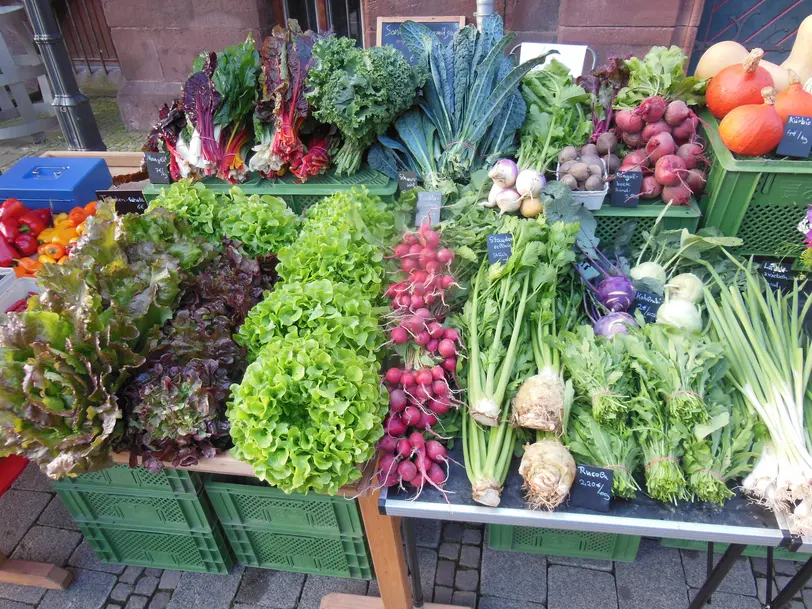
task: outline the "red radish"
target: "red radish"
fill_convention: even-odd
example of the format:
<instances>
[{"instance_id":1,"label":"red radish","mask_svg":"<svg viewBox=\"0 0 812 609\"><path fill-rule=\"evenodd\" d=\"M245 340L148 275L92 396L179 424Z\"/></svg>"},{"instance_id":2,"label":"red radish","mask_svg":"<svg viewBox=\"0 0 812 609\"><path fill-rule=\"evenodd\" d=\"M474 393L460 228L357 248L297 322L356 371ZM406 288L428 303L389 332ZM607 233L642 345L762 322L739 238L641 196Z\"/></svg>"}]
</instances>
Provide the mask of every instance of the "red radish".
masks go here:
<instances>
[{"instance_id":1,"label":"red radish","mask_svg":"<svg viewBox=\"0 0 812 609\"><path fill-rule=\"evenodd\" d=\"M680 184L676 186L665 186L662 195L664 203L671 203L676 206L684 206L690 204L692 194L690 189L685 184Z\"/></svg>"},{"instance_id":2,"label":"red radish","mask_svg":"<svg viewBox=\"0 0 812 609\"><path fill-rule=\"evenodd\" d=\"M445 380L445 372L441 366L437 365L431 368L431 373L434 380Z\"/></svg>"},{"instance_id":3,"label":"red radish","mask_svg":"<svg viewBox=\"0 0 812 609\"><path fill-rule=\"evenodd\" d=\"M383 426L387 434L394 436L400 436L406 433L407 429L407 425L405 425L402 419L397 415L390 415Z\"/></svg>"},{"instance_id":4,"label":"red radish","mask_svg":"<svg viewBox=\"0 0 812 609\"><path fill-rule=\"evenodd\" d=\"M412 309L421 308L424 306L424 300L421 296L413 295L411 298L410 306Z\"/></svg>"},{"instance_id":5,"label":"red radish","mask_svg":"<svg viewBox=\"0 0 812 609\"><path fill-rule=\"evenodd\" d=\"M431 339L429 334L425 329L417 334L414 339L414 342L418 345L422 346L426 346Z\"/></svg>"},{"instance_id":6,"label":"red radish","mask_svg":"<svg viewBox=\"0 0 812 609\"><path fill-rule=\"evenodd\" d=\"M433 294L427 294L424 299L425 303L425 304L430 306L434 304L437 300L437 297Z\"/></svg>"},{"instance_id":7,"label":"red radish","mask_svg":"<svg viewBox=\"0 0 812 609\"><path fill-rule=\"evenodd\" d=\"M697 168L689 170L684 177L685 182L696 198L704 192L707 182L707 177L705 172Z\"/></svg>"},{"instance_id":8,"label":"red radish","mask_svg":"<svg viewBox=\"0 0 812 609\"><path fill-rule=\"evenodd\" d=\"M447 357L442 363L443 368L449 372L456 372L457 362L456 357Z\"/></svg>"},{"instance_id":9,"label":"red radish","mask_svg":"<svg viewBox=\"0 0 812 609\"><path fill-rule=\"evenodd\" d=\"M689 117L677 126L673 128L672 134L676 142L683 144L691 141L695 137L698 124L698 117Z\"/></svg>"},{"instance_id":10,"label":"red radish","mask_svg":"<svg viewBox=\"0 0 812 609\"><path fill-rule=\"evenodd\" d=\"M676 155L684 161L687 170L697 167L699 161L704 159L703 154L704 150L702 146L697 143L690 142L681 145L677 150Z\"/></svg>"},{"instance_id":11,"label":"red radish","mask_svg":"<svg viewBox=\"0 0 812 609\"><path fill-rule=\"evenodd\" d=\"M394 389L390 394L390 410L395 413L400 412L406 407L407 401L407 397L405 392L401 389Z\"/></svg>"},{"instance_id":12,"label":"red radish","mask_svg":"<svg viewBox=\"0 0 812 609\"><path fill-rule=\"evenodd\" d=\"M421 319L421 328L423 328L424 320L430 319L432 316L431 312L425 308L420 307L416 308L415 315Z\"/></svg>"},{"instance_id":13,"label":"red radish","mask_svg":"<svg viewBox=\"0 0 812 609\"><path fill-rule=\"evenodd\" d=\"M384 435L379 442L378 446L380 450L386 453L394 453L397 447L398 442L397 439L389 435Z\"/></svg>"},{"instance_id":14,"label":"red radish","mask_svg":"<svg viewBox=\"0 0 812 609\"><path fill-rule=\"evenodd\" d=\"M642 147L645 143L643 139L642 133L634 133L624 132L622 136L623 143L630 148L635 149Z\"/></svg>"},{"instance_id":15,"label":"red radish","mask_svg":"<svg viewBox=\"0 0 812 609\"><path fill-rule=\"evenodd\" d=\"M456 356L456 346L452 340L445 338L440 343L438 349L439 354L444 358L448 358Z\"/></svg>"},{"instance_id":16,"label":"red radish","mask_svg":"<svg viewBox=\"0 0 812 609\"><path fill-rule=\"evenodd\" d=\"M391 340L396 344L403 344L407 342L409 337L408 332L402 326L398 326L393 328L391 332Z\"/></svg>"},{"instance_id":17,"label":"red radish","mask_svg":"<svg viewBox=\"0 0 812 609\"><path fill-rule=\"evenodd\" d=\"M681 100L673 100L668 105L664 117L665 122L671 127L675 127L679 125L693 113L685 102Z\"/></svg>"},{"instance_id":18,"label":"red radish","mask_svg":"<svg viewBox=\"0 0 812 609\"><path fill-rule=\"evenodd\" d=\"M430 273L436 273L440 271L442 267L441 263L435 260L433 260L424 265L425 270Z\"/></svg>"},{"instance_id":19,"label":"red radish","mask_svg":"<svg viewBox=\"0 0 812 609\"><path fill-rule=\"evenodd\" d=\"M662 133L670 133L671 129L667 123L663 120L659 120L655 122L647 124L642 133L643 141L648 142L653 137Z\"/></svg>"},{"instance_id":20,"label":"red radish","mask_svg":"<svg viewBox=\"0 0 812 609\"><path fill-rule=\"evenodd\" d=\"M447 248L443 248L437 252L436 259L443 264L447 264L453 261L455 255L454 255L453 251Z\"/></svg>"},{"instance_id":21,"label":"red radish","mask_svg":"<svg viewBox=\"0 0 812 609\"><path fill-rule=\"evenodd\" d=\"M433 461L440 463L445 462L447 455L447 451L446 447L436 440L427 440L425 446L426 452Z\"/></svg>"},{"instance_id":22,"label":"red radish","mask_svg":"<svg viewBox=\"0 0 812 609\"><path fill-rule=\"evenodd\" d=\"M412 386L416 384L414 372L410 370L403 371L401 378L401 384L405 387Z\"/></svg>"},{"instance_id":23,"label":"red radish","mask_svg":"<svg viewBox=\"0 0 812 609\"><path fill-rule=\"evenodd\" d=\"M421 413L420 409L415 406L407 406L402 414L402 423L408 427L413 426L419 423L421 417ZM400 433L395 435L401 435Z\"/></svg>"},{"instance_id":24,"label":"red radish","mask_svg":"<svg viewBox=\"0 0 812 609\"><path fill-rule=\"evenodd\" d=\"M415 397L422 402L424 402L433 399L433 393L431 387L426 385L419 385L415 392Z\"/></svg>"},{"instance_id":25,"label":"red radish","mask_svg":"<svg viewBox=\"0 0 812 609\"><path fill-rule=\"evenodd\" d=\"M421 449L424 447L425 441L424 437L420 432L414 431L409 435L408 439L412 446L417 449Z\"/></svg>"},{"instance_id":26,"label":"red radish","mask_svg":"<svg viewBox=\"0 0 812 609\"><path fill-rule=\"evenodd\" d=\"M425 246L429 248L436 248L439 244L440 240L440 236L436 231L430 230L423 231L421 226L421 233Z\"/></svg>"},{"instance_id":27,"label":"red radish","mask_svg":"<svg viewBox=\"0 0 812 609\"><path fill-rule=\"evenodd\" d=\"M431 466L434 463L426 453L423 446L421 446L416 455L414 461L420 471L427 471Z\"/></svg>"},{"instance_id":28,"label":"red radish","mask_svg":"<svg viewBox=\"0 0 812 609\"><path fill-rule=\"evenodd\" d=\"M661 157L674 154L676 150L674 140L671 134L664 132L652 137L648 142L646 146L646 151L652 163L656 163Z\"/></svg>"},{"instance_id":29,"label":"red radish","mask_svg":"<svg viewBox=\"0 0 812 609\"><path fill-rule=\"evenodd\" d=\"M403 372L401 368L393 367L388 369L385 375L386 381L394 385L399 384L402 373Z\"/></svg>"},{"instance_id":30,"label":"red radish","mask_svg":"<svg viewBox=\"0 0 812 609\"><path fill-rule=\"evenodd\" d=\"M658 121L664 116L667 106L666 100L660 96L653 96L644 100L632 113L640 117L647 123L652 123Z\"/></svg>"},{"instance_id":31,"label":"red radish","mask_svg":"<svg viewBox=\"0 0 812 609\"><path fill-rule=\"evenodd\" d=\"M395 486L399 484L400 479L396 472L391 472L387 474L385 471L381 470L379 473L379 480L382 486L389 487Z\"/></svg>"},{"instance_id":32,"label":"red radish","mask_svg":"<svg viewBox=\"0 0 812 609\"><path fill-rule=\"evenodd\" d=\"M444 336L445 328L440 323L435 321L428 325L428 332L432 338L440 339Z\"/></svg>"},{"instance_id":33,"label":"red radish","mask_svg":"<svg viewBox=\"0 0 812 609\"><path fill-rule=\"evenodd\" d=\"M407 482L411 482L418 474L417 468L413 462L409 461L404 461L399 464L397 471L401 479Z\"/></svg>"},{"instance_id":34,"label":"red radish","mask_svg":"<svg viewBox=\"0 0 812 609\"><path fill-rule=\"evenodd\" d=\"M445 329L444 338L455 342L459 341L459 332L454 328Z\"/></svg>"},{"instance_id":35,"label":"red radish","mask_svg":"<svg viewBox=\"0 0 812 609\"><path fill-rule=\"evenodd\" d=\"M641 132L645 125L644 120L639 116L635 114L630 110L624 110L626 109L618 111L615 115L615 124L625 133L637 133Z\"/></svg>"},{"instance_id":36,"label":"red radish","mask_svg":"<svg viewBox=\"0 0 812 609\"><path fill-rule=\"evenodd\" d=\"M646 150L636 150L629 152L623 160L622 165L638 165L642 167L645 167L649 165L649 160L645 151Z\"/></svg>"},{"instance_id":37,"label":"red radish","mask_svg":"<svg viewBox=\"0 0 812 609\"><path fill-rule=\"evenodd\" d=\"M387 474L394 471L395 466L396 462L396 458L394 454L389 453L382 456L379 461L379 470L384 473Z\"/></svg>"},{"instance_id":38,"label":"red radish","mask_svg":"<svg viewBox=\"0 0 812 609\"><path fill-rule=\"evenodd\" d=\"M409 484L414 487L419 489L423 487L426 480L426 478L423 473L418 472L418 474L411 480Z\"/></svg>"},{"instance_id":39,"label":"red radish","mask_svg":"<svg viewBox=\"0 0 812 609\"><path fill-rule=\"evenodd\" d=\"M398 258L402 258L409 254L409 244L401 243L396 246L394 250L394 255Z\"/></svg>"},{"instance_id":40,"label":"red radish","mask_svg":"<svg viewBox=\"0 0 812 609\"><path fill-rule=\"evenodd\" d=\"M417 245L419 244L417 236L413 233L406 233L403 237L403 242L411 246L413 245Z\"/></svg>"},{"instance_id":41,"label":"red radish","mask_svg":"<svg viewBox=\"0 0 812 609\"><path fill-rule=\"evenodd\" d=\"M426 344L425 349L431 353L435 353L436 352L439 345L439 340L433 338Z\"/></svg>"},{"instance_id":42,"label":"red radish","mask_svg":"<svg viewBox=\"0 0 812 609\"><path fill-rule=\"evenodd\" d=\"M410 458L412 451L412 446L406 438L402 438L397 441L396 446L395 452L397 456L404 458Z\"/></svg>"},{"instance_id":43,"label":"red radish","mask_svg":"<svg viewBox=\"0 0 812 609\"><path fill-rule=\"evenodd\" d=\"M416 243L410 247L409 254L413 256L419 256L422 251L423 251L423 247L420 245Z\"/></svg>"},{"instance_id":44,"label":"red radish","mask_svg":"<svg viewBox=\"0 0 812 609\"><path fill-rule=\"evenodd\" d=\"M401 263L401 270L407 273L414 270L418 268L419 264L417 260L412 258L404 258Z\"/></svg>"},{"instance_id":45,"label":"red radish","mask_svg":"<svg viewBox=\"0 0 812 609\"><path fill-rule=\"evenodd\" d=\"M433 463L429 469L428 468L427 476L431 483L435 485L439 485L443 484L446 480L446 474L438 464Z\"/></svg>"},{"instance_id":46,"label":"red radish","mask_svg":"<svg viewBox=\"0 0 812 609\"><path fill-rule=\"evenodd\" d=\"M429 409L435 414L441 416L447 413L450 408L450 404L445 397L441 397L436 400L431 401L429 404Z\"/></svg>"},{"instance_id":47,"label":"red radish","mask_svg":"<svg viewBox=\"0 0 812 609\"><path fill-rule=\"evenodd\" d=\"M447 383L443 380L435 380L432 384L432 391L435 396L444 396L448 391L448 387Z\"/></svg>"},{"instance_id":48,"label":"red radish","mask_svg":"<svg viewBox=\"0 0 812 609\"><path fill-rule=\"evenodd\" d=\"M675 186L681 183L681 175L686 169L684 161L679 157L673 154L663 156L657 161L654 174L657 181L664 186Z\"/></svg>"},{"instance_id":49,"label":"red radish","mask_svg":"<svg viewBox=\"0 0 812 609\"><path fill-rule=\"evenodd\" d=\"M410 331L414 333L420 332L424 329L425 325L424 319L418 315L416 314L410 316L403 321L403 325Z\"/></svg>"},{"instance_id":50,"label":"red radish","mask_svg":"<svg viewBox=\"0 0 812 609\"><path fill-rule=\"evenodd\" d=\"M410 289L411 295L421 296L425 295L426 289L425 285L422 283L412 283Z\"/></svg>"},{"instance_id":51,"label":"red radish","mask_svg":"<svg viewBox=\"0 0 812 609\"><path fill-rule=\"evenodd\" d=\"M418 371L415 376L415 379L418 385L430 385L433 381L433 377L430 369L425 368Z\"/></svg>"},{"instance_id":52,"label":"red radish","mask_svg":"<svg viewBox=\"0 0 812 609\"><path fill-rule=\"evenodd\" d=\"M643 177L640 197L643 199L654 199L660 196L662 192L663 186L657 181L653 175Z\"/></svg>"},{"instance_id":53,"label":"red radish","mask_svg":"<svg viewBox=\"0 0 812 609\"><path fill-rule=\"evenodd\" d=\"M455 284L454 277L450 275L446 275L441 277L441 287L444 289L448 289Z\"/></svg>"},{"instance_id":54,"label":"red radish","mask_svg":"<svg viewBox=\"0 0 812 609\"><path fill-rule=\"evenodd\" d=\"M432 412L424 412L421 416L421 420L418 425L419 429L429 429L436 425L438 421L437 416Z\"/></svg>"},{"instance_id":55,"label":"red radish","mask_svg":"<svg viewBox=\"0 0 812 609\"><path fill-rule=\"evenodd\" d=\"M428 274L422 270L418 270L410 274L410 280L414 283L425 283L428 278Z\"/></svg>"}]
</instances>

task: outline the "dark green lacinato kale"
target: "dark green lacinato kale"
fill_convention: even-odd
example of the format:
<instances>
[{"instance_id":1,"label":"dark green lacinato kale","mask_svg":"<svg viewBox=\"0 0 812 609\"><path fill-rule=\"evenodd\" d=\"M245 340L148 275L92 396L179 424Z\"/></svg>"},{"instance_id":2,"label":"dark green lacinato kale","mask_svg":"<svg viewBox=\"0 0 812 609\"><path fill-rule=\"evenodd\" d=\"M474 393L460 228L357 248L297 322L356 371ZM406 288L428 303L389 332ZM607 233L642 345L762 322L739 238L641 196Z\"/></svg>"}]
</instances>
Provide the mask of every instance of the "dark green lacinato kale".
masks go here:
<instances>
[{"instance_id":1,"label":"dark green lacinato kale","mask_svg":"<svg viewBox=\"0 0 812 609\"><path fill-rule=\"evenodd\" d=\"M336 125L345 140L334 159L338 175L349 175L358 171L364 151L373 143L376 136L384 133L397 116L413 104L417 90L425 82L426 69L409 65L402 54L392 47L357 48L353 39L332 37L318 41L313 48L314 65L308 73L306 98L314 107L314 117L323 123Z\"/></svg>"}]
</instances>

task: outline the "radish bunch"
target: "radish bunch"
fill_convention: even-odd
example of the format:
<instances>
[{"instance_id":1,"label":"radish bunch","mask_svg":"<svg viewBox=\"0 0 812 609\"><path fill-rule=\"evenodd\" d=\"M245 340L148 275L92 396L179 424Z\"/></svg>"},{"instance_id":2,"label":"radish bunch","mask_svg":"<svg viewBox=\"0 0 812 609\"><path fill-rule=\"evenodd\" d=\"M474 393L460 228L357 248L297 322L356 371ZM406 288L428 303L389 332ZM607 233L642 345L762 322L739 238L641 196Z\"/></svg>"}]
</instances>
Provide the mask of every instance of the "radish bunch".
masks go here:
<instances>
[{"instance_id":1,"label":"radish bunch","mask_svg":"<svg viewBox=\"0 0 812 609\"><path fill-rule=\"evenodd\" d=\"M410 485L420 491L426 483L441 489L447 477L447 452L435 430L441 416L459 405L452 388L456 369L460 338L457 330L443 325L448 310L444 298L445 292L456 284L449 270L455 254L440 245L439 235L424 224L416 233L407 233L395 249L395 257L401 260L400 273L406 277L390 285L386 293L393 305L389 317L391 341L403 364L386 370L383 380L390 394L390 411L384 422L385 434L378 446L382 452L378 473L379 481L384 486Z\"/></svg>"},{"instance_id":2,"label":"radish bunch","mask_svg":"<svg viewBox=\"0 0 812 609\"><path fill-rule=\"evenodd\" d=\"M619 170L642 172L644 177L640 197L647 200L662 197L663 201L678 205L688 205L692 196L701 196L707 181L707 161L701 139L697 134L699 118L682 100L675 100L669 103L662 97L656 96L645 100L635 110L621 110L614 115L619 136L630 150L624 159Z\"/></svg>"}]
</instances>

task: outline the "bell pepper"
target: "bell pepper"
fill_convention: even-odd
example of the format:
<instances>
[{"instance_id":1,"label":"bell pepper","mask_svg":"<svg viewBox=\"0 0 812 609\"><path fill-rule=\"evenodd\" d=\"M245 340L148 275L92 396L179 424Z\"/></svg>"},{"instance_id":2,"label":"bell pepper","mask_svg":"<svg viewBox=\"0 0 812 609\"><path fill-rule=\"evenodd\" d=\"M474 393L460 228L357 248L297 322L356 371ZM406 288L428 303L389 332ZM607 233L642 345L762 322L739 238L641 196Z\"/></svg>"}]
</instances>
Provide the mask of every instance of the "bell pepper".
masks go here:
<instances>
[{"instance_id":1,"label":"bell pepper","mask_svg":"<svg viewBox=\"0 0 812 609\"><path fill-rule=\"evenodd\" d=\"M14 241L20 233L19 228L19 222L17 218L13 217L3 217L0 220L0 233L10 242Z\"/></svg>"},{"instance_id":2,"label":"bell pepper","mask_svg":"<svg viewBox=\"0 0 812 609\"><path fill-rule=\"evenodd\" d=\"M41 262L33 258L29 257L26 257L18 259L16 268L20 268L25 272L30 275L36 274L41 266Z\"/></svg>"},{"instance_id":3,"label":"bell pepper","mask_svg":"<svg viewBox=\"0 0 812 609\"><path fill-rule=\"evenodd\" d=\"M55 227L64 222L68 220L68 214L66 213L60 213L53 217L53 224Z\"/></svg>"},{"instance_id":4,"label":"bell pepper","mask_svg":"<svg viewBox=\"0 0 812 609\"><path fill-rule=\"evenodd\" d=\"M67 218L72 222L74 226L78 226L80 224L85 221L89 214L81 207L77 207L72 209Z\"/></svg>"},{"instance_id":5,"label":"bell pepper","mask_svg":"<svg viewBox=\"0 0 812 609\"><path fill-rule=\"evenodd\" d=\"M81 236L85 234L86 230L86 221L85 221L76 226L76 229L77 235Z\"/></svg>"},{"instance_id":6,"label":"bell pepper","mask_svg":"<svg viewBox=\"0 0 812 609\"><path fill-rule=\"evenodd\" d=\"M76 228L62 224L55 228L45 229L38 237L39 243L58 243L62 245L67 245L71 239L78 237Z\"/></svg>"},{"instance_id":7,"label":"bell pepper","mask_svg":"<svg viewBox=\"0 0 812 609\"><path fill-rule=\"evenodd\" d=\"M29 256L33 255L37 252L39 245L37 237L30 233L20 233L14 241L15 246L23 256Z\"/></svg>"},{"instance_id":8,"label":"bell pepper","mask_svg":"<svg viewBox=\"0 0 812 609\"><path fill-rule=\"evenodd\" d=\"M37 253L41 256L49 257L57 260L65 256L66 250L65 246L57 243L50 243L39 246Z\"/></svg>"},{"instance_id":9,"label":"bell pepper","mask_svg":"<svg viewBox=\"0 0 812 609\"><path fill-rule=\"evenodd\" d=\"M37 237L44 229L48 228L48 224L44 222L41 216L30 211L18 218L21 233L30 233Z\"/></svg>"},{"instance_id":10,"label":"bell pepper","mask_svg":"<svg viewBox=\"0 0 812 609\"><path fill-rule=\"evenodd\" d=\"M8 198L0 207L0 218L16 218L28 212L28 208L20 201L14 198Z\"/></svg>"},{"instance_id":11,"label":"bell pepper","mask_svg":"<svg viewBox=\"0 0 812 609\"><path fill-rule=\"evenodd\" d=\"M45 208L41 209L32 210L29 212L35 216L39 217L46 227L50 226L52 219L52 214L50 209Z\"/></svg>"},{"instance_id":12,"label":"bell pepper","mask_svg":"<svg viewBox=\"0 0 812 609\"><path fill-rule=\"evenodd\" d=\"M39 261L41 264L50 263L55 264L57 261L53 258L46 255L39 255Z\"/></svg>"},{"instance_id":13,"label":"bell pepper","mask_svg":"<svg viewBox=\"0 0 812 609\"><path fill-rule=\"evenodd\" d=\"M95 216L97 212L97 201L93 201L84 206L84 210L87 212L88 216Z\"/></svg>"},{"instance_id":14,"label":"bell pepper","mask_svg":"<svg viewBox=\"0 0 812 609\"><path fill-rule=\"evenodd\" d=\"M7 241L5 237L0 236L0 267L8 268L12 266L14 260L20 258L20 255L16 248Z\"/></svg>"}]
</instances>

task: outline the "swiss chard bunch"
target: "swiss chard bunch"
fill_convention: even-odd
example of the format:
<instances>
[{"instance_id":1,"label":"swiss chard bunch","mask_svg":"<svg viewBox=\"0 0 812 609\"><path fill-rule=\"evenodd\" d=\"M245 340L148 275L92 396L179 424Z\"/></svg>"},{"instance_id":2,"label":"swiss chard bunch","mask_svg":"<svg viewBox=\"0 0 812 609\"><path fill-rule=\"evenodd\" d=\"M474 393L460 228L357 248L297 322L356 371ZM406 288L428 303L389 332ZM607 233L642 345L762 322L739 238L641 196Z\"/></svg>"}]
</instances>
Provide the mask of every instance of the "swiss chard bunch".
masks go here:
<instances>
[{"instance_id":1,"label":"swiss chard bunch","mask_svg":"<svg viewBox=\"0 0 812 609\"><path fill-rule=\"evenodd\" d=\"M314 117L323 123L335 125L345 139L335 157L337 175L351 175L358 170L364 153L378 135L382 135L393 121L413 104L417 90L425 81L425 70L408 64L402 53L389 46L361 49L356 47L354 39L330 37L317 42L312 51L316 61L308 74L306 96L314 108Z\"/></svg>"}]
</instances>

